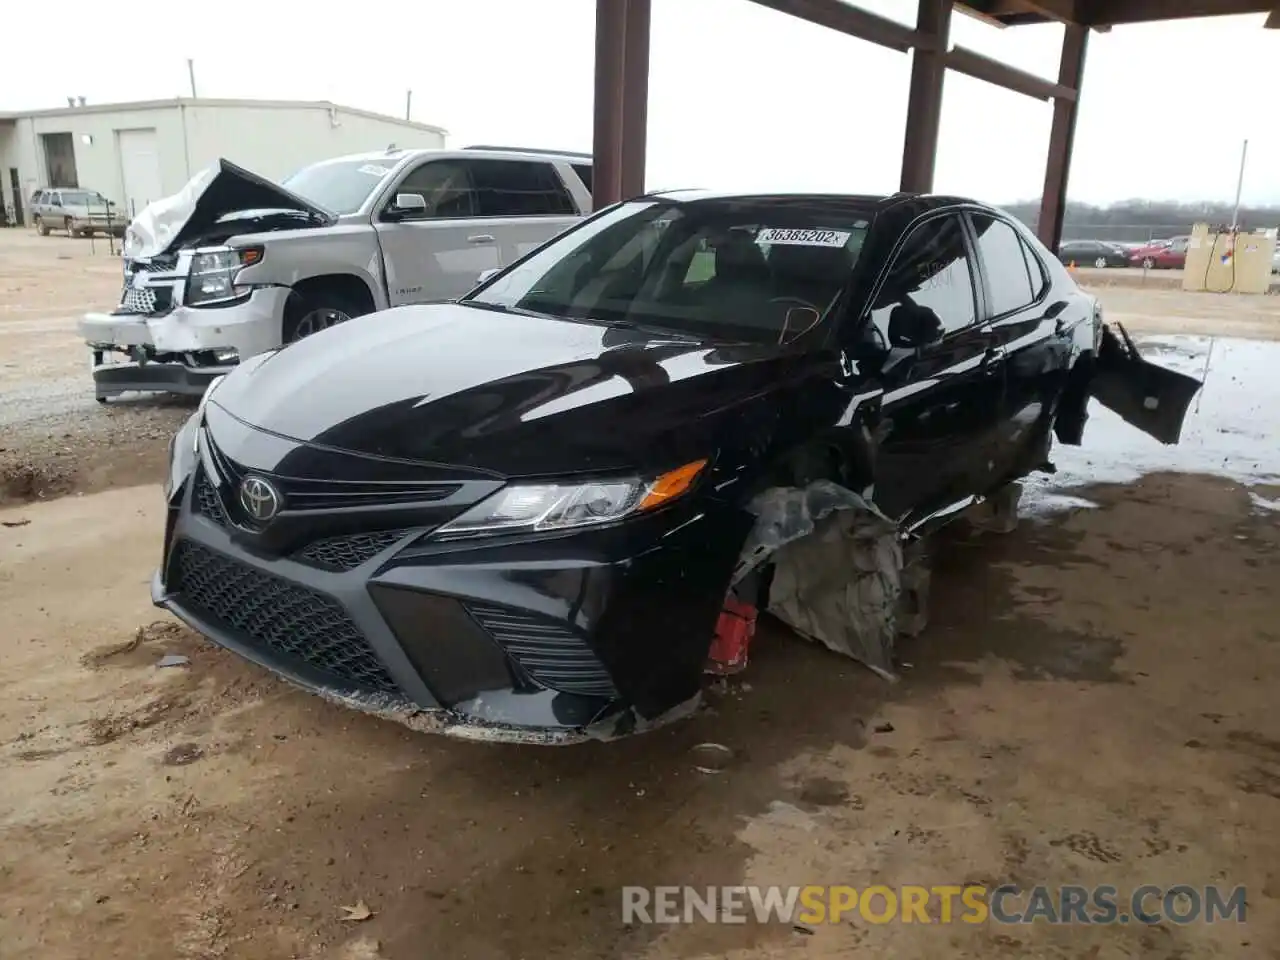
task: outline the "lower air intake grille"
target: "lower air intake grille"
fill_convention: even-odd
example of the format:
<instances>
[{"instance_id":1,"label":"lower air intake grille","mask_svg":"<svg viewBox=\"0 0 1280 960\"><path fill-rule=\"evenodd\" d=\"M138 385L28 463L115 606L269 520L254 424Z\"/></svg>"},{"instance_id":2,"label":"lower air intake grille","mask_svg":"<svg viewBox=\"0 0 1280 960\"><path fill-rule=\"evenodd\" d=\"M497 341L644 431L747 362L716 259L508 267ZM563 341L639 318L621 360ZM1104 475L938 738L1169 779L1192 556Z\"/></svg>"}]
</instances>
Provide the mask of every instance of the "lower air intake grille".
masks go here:
<instances>
[{"instance_id":1,"label":"lower air intake grille","mask_svg":"<svg viewBox=\"0 0 1280 960\"><path fill-rule=\"evenodd\" d=\"M559 622L521 611L494 605L467 603L470 614L537 683L556 691L589 696L616 697L617 693L607 671L581 637Z\"/></svg>"},{"instance_id":2,"label":"lower air intake grille","mask_svg":"<svg viewBox=\"0 0 1280 960\"><path fill-rule=\"evenodd\" d=\"M206 473L203 467L198 467L196 473L195 485L193 493L193 506L195 511L222 526L227 526L228 518L225 508L220 497Z\"/></svg>"},{"instance_id":3,"label":"lower air intake grille","mask_svg":"<svg viewBox=\"0 0 1280 960\"><path fill-rule=\"evenodd\" d=\"M339 604L324 595L263 572L189 541L181 541L175 551L170 574L180 603L196 615L239 632L245 639L277 656L299 661L330 675L341 686L397 693L396 685L363 636Z\"/></svg>"},{"instance_id":4,"label":"lower air intake grille","mask_svg":"<svg viewBox=\"0 0 1280 960\"><path fill-rule=\"evenodd\" d=\"M303 547L294 554L293 559L312 566L338 572L354 569L388 548L407 535L409 531L404 529L332 537L315 541Z\"/></svg>"}]
</instances>

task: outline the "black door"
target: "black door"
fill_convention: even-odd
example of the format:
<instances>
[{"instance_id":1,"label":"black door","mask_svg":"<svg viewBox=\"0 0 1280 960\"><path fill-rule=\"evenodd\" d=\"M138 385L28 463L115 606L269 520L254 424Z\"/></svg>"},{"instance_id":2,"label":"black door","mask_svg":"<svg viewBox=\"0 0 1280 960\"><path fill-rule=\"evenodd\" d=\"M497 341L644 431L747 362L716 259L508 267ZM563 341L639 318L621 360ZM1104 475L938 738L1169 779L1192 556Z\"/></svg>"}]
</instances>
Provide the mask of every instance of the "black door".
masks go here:
<instances>
[{"instance_id":1,"label":"black door","mask_svg":"<svg viewBox=\"0 0 1280 960\"><path fill-rule=\"evenodd\" d=\"M10 168L11 191L13 199L12 221L15 226L23 226L25 222L22 194L18 168Z\"/></svg>"},{"instance_id":2,"label":"black door","mask_svg":"<svg viewBox=\"0 0 1280 960\"><path fill-rule=\"evenodd\" d=\"M1048 452L1045 444L1051 424L1053 405L1062 388L1070 360L1073 326L1092 317L1081 299L1052 300L1048 296L1050 285L1040 260L1012 223L976 212L970 216L982 278L986 318L994 348L1003 351L1005 358L1005 392L999 427L989 454L983 493L1010 476L1036 467Z\"/></svg>"},{"instance_id":3,"label":"black door","mask_svg":"<svg viewBox=\"0 0 1280 960\"><path fill-rule=\"evenodd\" d=\"M869 328L884 350L877 367L884 392L876 447L875 501L890 517L923 516L977 492L986 459L985 448L998 423L1003 389L1003 363L980 324L981 302L970 242L962 218L948 213L916 225L906 237L872 303Z\"/></svg>"}]
</instances>

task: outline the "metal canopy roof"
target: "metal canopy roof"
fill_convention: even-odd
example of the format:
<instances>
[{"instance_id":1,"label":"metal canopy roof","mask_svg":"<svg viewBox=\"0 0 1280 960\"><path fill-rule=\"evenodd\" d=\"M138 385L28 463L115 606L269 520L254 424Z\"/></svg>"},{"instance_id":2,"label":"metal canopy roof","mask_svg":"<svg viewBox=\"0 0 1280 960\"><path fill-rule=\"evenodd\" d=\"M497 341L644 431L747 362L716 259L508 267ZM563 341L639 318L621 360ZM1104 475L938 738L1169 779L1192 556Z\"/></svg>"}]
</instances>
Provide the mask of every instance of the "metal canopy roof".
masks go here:
<instances>
[{"instance_id":1,"label":"metal canopy roof","mask_svg":"<svg viewBox=\"0 0 1280 960\"><path fill-rule=\"evenodd\" d=\"M1224 15L1263 13L1271 14L1265 26L1280 29L1280 0L967 0L955 3L957 10L971 14L1000 26L1013 26L1051 22L1071 23L1096 29L1106 29L1120 25Z\"/></svg>"},{"instance_id":2,"label":"metal canopy roof","mask_svg":"<svg viewBox=\"0 0 1280 960\"><path fill-rule=\"evenodd\" d=\"M1060 242L1078 106L1090 33L1126 24L1227 15L1269 13L1265 26L1280 30L1280 0L952 0L918 0L915 27L865 11L847 0L752 0L757 4L838 32L911 55L912 65L900 187L907 192L932 191L945 74L952 70L1053 104L1053 116L1037 232L1052 249ZM596 0L593 196L597 207L643 193L647 123L650 15L651 0ZM1065 24L1056 81L1008 65L951 42L950 27L953 9L1002 27L1055 22Z\"/></svg>"}]
</instances>

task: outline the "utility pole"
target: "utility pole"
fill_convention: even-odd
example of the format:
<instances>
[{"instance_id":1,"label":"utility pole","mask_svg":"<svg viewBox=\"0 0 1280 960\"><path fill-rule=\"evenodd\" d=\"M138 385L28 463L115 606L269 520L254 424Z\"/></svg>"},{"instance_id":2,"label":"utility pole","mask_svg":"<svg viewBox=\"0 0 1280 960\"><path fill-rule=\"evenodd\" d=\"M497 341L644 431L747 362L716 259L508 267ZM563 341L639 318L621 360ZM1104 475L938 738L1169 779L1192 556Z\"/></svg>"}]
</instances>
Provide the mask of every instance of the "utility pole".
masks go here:
<instances>
[{"instance_id":1,"label":"utility pole","mask_svg":"<svg viewBox=\"0 0 1280 960\"><path fill-rule=\"evenodd\" d=\"M412 89L408 89L406 95L405 120L408 121L411 119Z\"/></svg>"},{"instance_id":2,"label":"utility pole","mask_svg":"<svg viewBox=\"0 0 1280 960\"><path fill-rule=\"evenodd\" d=\"M197 99L196 85L194 71L194 63L193 59L188 58L187 61L191 98Z\"/></svg>"},{"instance_id":3,"label":"utility pole","mask_svg":"<svg viewBox=\"0 0 1280 960\"><path fill-rule=\"evenodd\" d=\"M1234 209L1231 227L1233 232L1238 228L1243 184L1246 166L1249 139L1246 138L1243 143Z\"/></svg>"}]
</instances>

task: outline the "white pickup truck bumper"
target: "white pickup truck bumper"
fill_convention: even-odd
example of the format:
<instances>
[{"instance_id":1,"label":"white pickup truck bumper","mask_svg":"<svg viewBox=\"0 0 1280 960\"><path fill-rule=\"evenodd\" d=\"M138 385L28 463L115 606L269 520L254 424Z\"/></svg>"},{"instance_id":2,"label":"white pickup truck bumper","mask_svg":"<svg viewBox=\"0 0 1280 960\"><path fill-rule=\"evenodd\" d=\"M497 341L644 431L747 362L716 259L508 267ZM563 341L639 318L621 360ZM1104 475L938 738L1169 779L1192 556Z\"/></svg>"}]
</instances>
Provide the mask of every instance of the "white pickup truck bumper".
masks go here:
<instances>
[{"instance_id":1,"label":"white pickup truck bumper","mask_svg":"<svg viewBox=\"0 0 1280 960\"><path fill-rule=\"evenodd\" d=\"M95 312L84 314L79 324L79 331L93 354L92 371L99 400L133 390L200 394L210 380L232 368L236 362L280 346L284 308L290 290L285 287L265 287L253 291L245 301L227 306L196 308L178 305L164 315L119 314ZM217 366L196 362L195 355L207 351L233 351L236 356ZM184 356L181 362L158 362L145 356L152 353ZM131 358L120 362L111 362L120 353Z\"/></svg>"}]
</instances>

